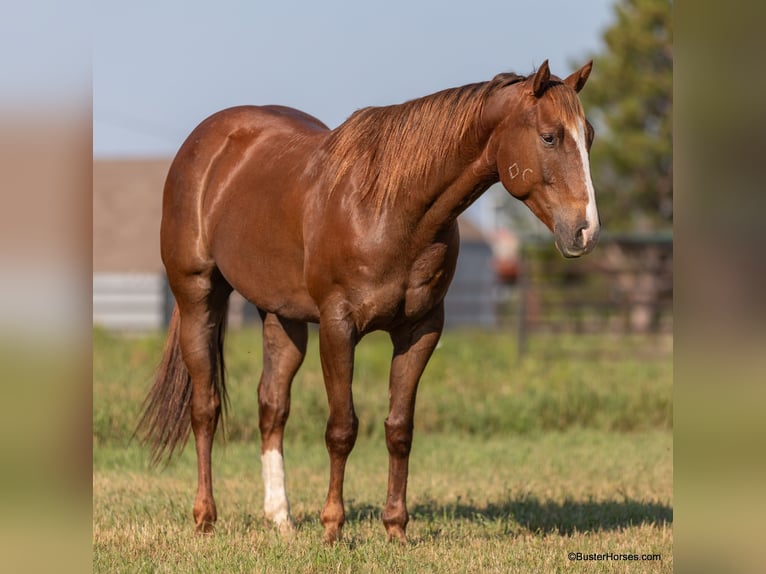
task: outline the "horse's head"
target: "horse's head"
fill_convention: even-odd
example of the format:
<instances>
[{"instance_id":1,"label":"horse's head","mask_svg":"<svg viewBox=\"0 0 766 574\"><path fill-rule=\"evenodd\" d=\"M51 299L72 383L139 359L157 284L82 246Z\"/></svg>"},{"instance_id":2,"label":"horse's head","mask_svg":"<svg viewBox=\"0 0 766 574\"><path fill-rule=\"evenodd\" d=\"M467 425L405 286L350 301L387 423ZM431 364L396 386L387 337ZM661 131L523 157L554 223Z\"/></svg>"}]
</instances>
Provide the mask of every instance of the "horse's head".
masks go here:
<instances>
[{"instance_id":1,"label":"horse's head","mask_svg":"<svg viewBox=\"0 0 766 574\"><path fill-rule=\"evenodd\" d=\"M525 203L538 218L553 232L558 250L566 257L578 257L591 251L597 242L600 228L600 224L589 166L589 152L593 137L593 129L586 119L577 94L583 87L591 71L592 63L587 64L563 80L551 75L547 60L535 74L514 86L512 90L518 97L504 97L495 105L495 113L500 113L493 136L495 142L497 168L501 182L512 195Z\"/></svg>"}]
</instances>

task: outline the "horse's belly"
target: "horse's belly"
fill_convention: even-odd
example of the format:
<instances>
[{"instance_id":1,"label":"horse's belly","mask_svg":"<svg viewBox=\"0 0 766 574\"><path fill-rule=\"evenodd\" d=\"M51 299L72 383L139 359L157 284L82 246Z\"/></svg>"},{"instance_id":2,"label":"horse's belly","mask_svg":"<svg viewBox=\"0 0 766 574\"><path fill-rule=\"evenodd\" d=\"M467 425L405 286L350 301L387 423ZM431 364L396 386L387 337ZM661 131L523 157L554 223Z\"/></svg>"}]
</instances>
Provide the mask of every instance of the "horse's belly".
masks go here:
<instances>
[{"instance_id":1,"label":"horse's belly","mask_svg":"<svg viewBox=\"0 0 766 574\"><path fill-rule=\"evenodd\" d=\"M285 218L278 218L278 214L268 212L264 205L252 211L247 223L224 218L217 227L213 250L214 258L219 269L230 285L246 299L262 310L295 320L308 321L318 321L317 306L307 291L303 270L303 250L298 238L291 236L286 230L290 228Z\"/></svg>"},{"instance_id":2,"label":"horse's belly","mask_svg":"<svg viewBox=\"0 0 766 574\"><path fill-rule=\"evenodd\" d=\"M293 272L272 261L271 264L253 267L246 263L237 265L225 260L218 262L219 269L230 285L247 300L263 311L273 313L285 318L301 321L318 322L319 313L316 305L307 291L303 280Z\"/></svg>"}]
</instances>

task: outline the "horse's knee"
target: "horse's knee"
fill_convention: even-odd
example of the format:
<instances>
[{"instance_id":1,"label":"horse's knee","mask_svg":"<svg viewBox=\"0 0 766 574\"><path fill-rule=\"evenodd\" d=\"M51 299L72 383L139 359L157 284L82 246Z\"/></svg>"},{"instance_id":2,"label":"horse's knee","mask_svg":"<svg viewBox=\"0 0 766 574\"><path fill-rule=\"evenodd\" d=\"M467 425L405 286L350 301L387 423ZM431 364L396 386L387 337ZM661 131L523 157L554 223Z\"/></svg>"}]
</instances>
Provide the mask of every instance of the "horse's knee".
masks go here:
<instances>
[{"instance_id":1,"label":"horse's knee","mask_svg":"<svg viewBox=\"0 0 766 574\"><path fill-rule=\"evenodd\" d=\"M403 457L407 457L411 449L413 433L413 424L412 420L406 420L388 417L384 423L386 433L386 444L389 452L392 456Z\"/></svg>"},{"instance_id":2,"label":"horse's knee","mask_svg":"<svg viewBox=\"0 0 766 574\"><path fill-rule=\"evenodd\" d=\"M346 420L335 420L331 418L328 422L325 435L326 444L330 452L343 456L347 456L353 448L356 441L358 430L358 419L355 414Z\"/></svg>"}]
</instances>

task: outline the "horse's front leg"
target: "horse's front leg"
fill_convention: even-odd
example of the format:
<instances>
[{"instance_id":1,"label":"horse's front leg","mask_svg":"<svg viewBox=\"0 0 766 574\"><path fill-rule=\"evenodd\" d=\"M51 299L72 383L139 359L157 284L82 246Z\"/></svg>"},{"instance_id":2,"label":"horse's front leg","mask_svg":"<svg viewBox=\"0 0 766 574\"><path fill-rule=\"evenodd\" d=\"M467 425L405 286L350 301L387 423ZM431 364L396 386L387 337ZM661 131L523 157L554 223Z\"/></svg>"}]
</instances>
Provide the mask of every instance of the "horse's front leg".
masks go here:
<instances>
[{"instance_id":1,"label":"horse's front leg","mask_svg":"<svg viewBox=\"0 0 766 574\"><path fill-rule=\"evenodd\" d=\"M439 304L425 319L415 325L408 325L390 333L394 347L394 354L391 368L389 394L390 398L389 413L385 421L386 441L389 454L389 473L387 499L382 519L389 539L405 543L406 539L405 529L409 519L406 503L406 494L408 475L408 464L413 435L413 421L417 388L419 380L430 357L439 340L444 320L443 304Z\"/></svg>"},{"instance_id":2,"label":"horse's front leg","mask_svg":"<svg viewBox=\"0 0 766 574\"><path fill-rule=\"evenodd\" d=\"M346 461L356 441L358 426L358 421L354 409L352 393L352 383L355 346L358 338L356 329L348 314L343 312L341 305L327 313L320 314L320 356L329 406L329 416L326 428L325 439L330 459L330 478L327 498L321 514L321 521L324 527L323 542L332 544L340 540L345 517L343 501L343 485Z\"/></svg>"}]
</instances>

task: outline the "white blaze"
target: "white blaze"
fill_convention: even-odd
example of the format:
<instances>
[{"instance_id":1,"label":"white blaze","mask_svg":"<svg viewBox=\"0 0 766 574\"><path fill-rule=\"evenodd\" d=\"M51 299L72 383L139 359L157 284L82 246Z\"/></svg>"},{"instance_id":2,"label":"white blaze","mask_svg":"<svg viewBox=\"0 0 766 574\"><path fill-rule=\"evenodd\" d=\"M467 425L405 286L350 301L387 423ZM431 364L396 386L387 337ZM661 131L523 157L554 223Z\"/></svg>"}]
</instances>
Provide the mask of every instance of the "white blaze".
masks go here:
<instances>
[{"instance_id":1,"label":"white blaze","mask_svg":"<svg viewBox=\"0 0 766 574\"><path fill-rule=\"evenodd\" d=\"M577 145L582 165L582 171L584 180L584 184L588 194L588 201L585 214L586 215L587 229L583 231L584 239L586 244L592 238L598 228L599 224L598 213L596 203L595 192L591 177L587 149L585 131L585 120L579 122L577 132L572 131L572 136Z\"/></svg>"},{"instance_id":2,"label":"white blaze","mask_svg":"<svg viewBox=\"0 0 766 574\"><path fill-rule=\"evenodd\" d=\"M289 511L289 505L286 494L284 466L282 454L276 450L269 450L261 454L262 470L262 475L264 486L264 511L266 518L272 520L280 529L291 526Z\"/></svg>"}]
</instances>

